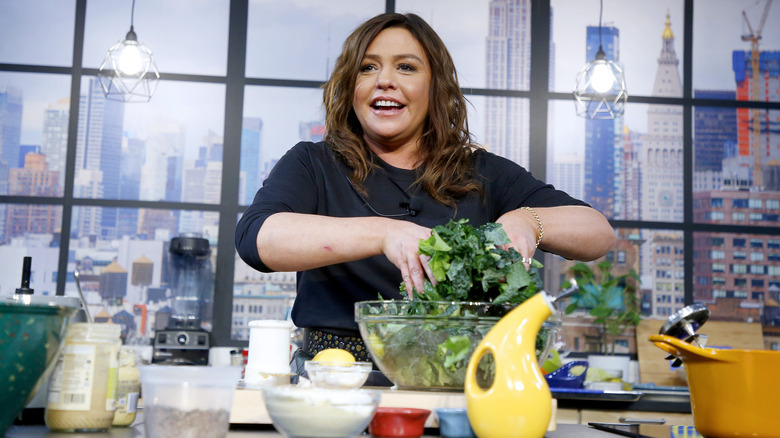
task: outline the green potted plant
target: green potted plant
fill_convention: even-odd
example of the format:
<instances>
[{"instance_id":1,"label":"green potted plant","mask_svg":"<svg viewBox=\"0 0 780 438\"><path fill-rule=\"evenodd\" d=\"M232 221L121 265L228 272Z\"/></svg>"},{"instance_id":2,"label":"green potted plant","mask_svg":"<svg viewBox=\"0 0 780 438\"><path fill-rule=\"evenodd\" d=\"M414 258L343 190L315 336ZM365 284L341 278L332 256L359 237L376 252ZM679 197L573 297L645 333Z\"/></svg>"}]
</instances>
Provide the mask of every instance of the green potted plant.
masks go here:
<instances>
[{"instance_id":1,"label":"green potted plant","mask_svg":"<svg viewBox=\"0 0 780 438\"><path fill-rule=\"evenodd\" d=\"M632 269L627 273L619 275L613 275L612 270L613 266L610 261L604 260L597 264L598 271L594 272L590 265L579 262L569 269L580 290L572 296L566 310L567 315L578 308L587 308L589 314L594 317L594 323L598 326L600 354L614 355L616 337L629 327L638 325L640 321L639 301L636 294L640 281L638 274ZM571 287L571 281L566 281L563 286L567 288Z\"/></svg>"}]
</instances>

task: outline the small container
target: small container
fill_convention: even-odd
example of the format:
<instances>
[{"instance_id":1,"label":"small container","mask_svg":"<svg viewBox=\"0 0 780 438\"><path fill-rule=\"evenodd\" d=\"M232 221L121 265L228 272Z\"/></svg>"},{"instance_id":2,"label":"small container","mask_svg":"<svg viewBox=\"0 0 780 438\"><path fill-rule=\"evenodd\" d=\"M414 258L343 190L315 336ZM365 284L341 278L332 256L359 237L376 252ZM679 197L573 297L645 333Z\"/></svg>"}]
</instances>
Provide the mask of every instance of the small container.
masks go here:
<instances>
[{"instance_id":1,"label":"small container","mask_svg":"<svg viewBox=\"0 0 780 438\"><path fill-rule=\"evenodd\" d=\"M144 407L144 418L145 433L147 437L218 438L225 437L228 433L230 413L234 395L241 373L240 367L224 366L189 366L149 365L139 367L141 378Z\"/></svg>"},{"instance_id":2,"label":"small container","mask_svg":"<svg viewBox=\"0 0 780 438\"><path fill-rule=\"evenodd\" d=\"M438 417L440 435L444 438L476 438L467 415L467 408L440 408L435 410Z\"/></svg>"},{"instance_id":3,"label":"small container","mask_svg":"<svg viewBox=\"0 0 780 438\"><path fill-rule=\"evenodd\" d=\"M328 388L352 389L361 387L366 381L372 369L372 362L333 362L305 361L304 367L308 377L314 386Z\"/></svg>"},{"instance_id":4,"label":"small container","mask_svg":"<svg viewBox=\"0 0 780 438\"><path fill-rule=\"evenodd\" d=\"M120 336L121 328L118 324L104 323L73 323L68 328L63 349L50 381L48 397L44 418L47 428L56 431L101 431L110 428L114 420L118 379L118 356L121 343Z\"/></svg>"},{"instance_id":5,"label":"small container","mask_svg":"<svg viewBox=\"0 0 780 438\"><path fill-rule=\"evenodd\" d=\"M290 360L292 322L287 320L255 320L248 323L250 329L248 361L245 370L245 377L246 383L251 384L261 383L260 375L275 374L287 374L291 373Z\"/></svg>"},{"instance_id":6,"label":"small container","mask_svg":"<svg viewBox=\"0 0 780 438\"><path fill-rule=\"evenodd\" d=\"M426 409L395 407L378 407L369 425L369 430L372 435L379 437L415 438L423 435L425 422L432 411Z\"/></svg>"},{"instance_id":7,"label":"small container","mask_svg":"<svg viewBox=\"0 0 780 438\"><path fill-rule=\"evenodd\" d=\"M140 373L137 367L137 358L135 349L128 346L123 346L120 350L119 359L117 401L117 405L112 426L124 427L130 426L136 418L137 410L137 404L141 390Z\"/></svg>"}]
</instances>

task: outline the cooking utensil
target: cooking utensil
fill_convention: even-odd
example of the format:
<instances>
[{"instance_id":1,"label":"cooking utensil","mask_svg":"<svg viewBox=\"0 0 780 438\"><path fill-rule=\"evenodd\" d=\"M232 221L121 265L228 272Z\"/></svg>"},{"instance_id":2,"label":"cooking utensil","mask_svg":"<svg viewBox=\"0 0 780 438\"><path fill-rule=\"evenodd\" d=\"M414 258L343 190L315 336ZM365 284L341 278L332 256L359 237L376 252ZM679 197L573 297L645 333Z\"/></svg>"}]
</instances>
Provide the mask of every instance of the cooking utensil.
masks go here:
<instances>
[{"instance_id":1,"label":"cooking utensil","mask_svg":"<svg viewBox=\"0 0 780 438\"><path fill-rule=\"evenodd\" d=\"M672 336L703 348L706 343L707 336L695 333L707 320L710 315L709 309L703 303L695 303L679 310L669 317L659 331L659 334ZM675 368L680 366L683 362L679 359L671 355L666 358L668 360L675 359L671 366Z\"/></svg>"},{"instance_id":2,"label":"cooking utensil","mask_svg":"<svg viewBox=\"0 0 780 438\"><path fill-rule=\"evenodd\" d=\"M780 437L780 418L777 414L777 398L780 393L780 380L776 375L780 365L780 352L765 350L749 350L700 348L668 335L652 335L649 339L657 347L682 360L685 367L689 388L695 428L698 432L707 437L749 436L762 438L771 437Z\"/></svg>"},{"instance_id":3,"label":"cooking utensil","mask_svg":"<svg viewBox=\"0 0 780 438\"><path fill-rule=\"evenodd\" d=\"M74 270L74 276L75 282L84 313L86 314L87 322L92 323L94 322L92 317L88 309L87 303L84 296L80 283L80 275L78 269Z\"/></svg>"}]
</instances>

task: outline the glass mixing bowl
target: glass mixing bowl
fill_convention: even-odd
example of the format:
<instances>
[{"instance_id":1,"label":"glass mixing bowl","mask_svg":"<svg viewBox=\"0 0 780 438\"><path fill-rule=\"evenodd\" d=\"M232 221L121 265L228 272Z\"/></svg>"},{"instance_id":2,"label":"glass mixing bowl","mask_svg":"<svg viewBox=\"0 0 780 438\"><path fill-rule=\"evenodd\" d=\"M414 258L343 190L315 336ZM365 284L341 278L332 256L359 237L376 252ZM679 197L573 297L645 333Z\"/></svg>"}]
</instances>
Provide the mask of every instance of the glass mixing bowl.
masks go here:
<instances>
[{"instance_id":1,"label":"glass mixing bowl","mask_svg":"<svg viewBox=\"0 0 780 438\"><path fill-rule=\"evenodd\" d=\"M444 301L414 302L403 300L378 300L355 303L355 315L361 334L376 365L398 388L415 389L462 391L468 362L473 351L487 332L505 315L513 309L514 305L477 302L454 302ZM560 321L554 316L543 325L536 341L537 356L542 363L546 359L560 327ZM493 365L491 355L486 355L480 363L478 381L491 382Z\"/></svg>"}]
</instances>

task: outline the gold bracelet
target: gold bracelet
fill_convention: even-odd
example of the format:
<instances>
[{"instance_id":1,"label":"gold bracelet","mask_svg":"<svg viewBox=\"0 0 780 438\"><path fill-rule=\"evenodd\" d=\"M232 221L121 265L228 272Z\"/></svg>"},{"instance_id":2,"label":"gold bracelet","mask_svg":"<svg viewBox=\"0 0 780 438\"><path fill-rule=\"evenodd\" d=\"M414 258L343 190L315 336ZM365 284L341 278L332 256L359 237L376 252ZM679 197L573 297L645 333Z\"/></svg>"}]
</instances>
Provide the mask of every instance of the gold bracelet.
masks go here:
<instances>
[{"instance_id":1,"label":"gold bracelet","mask_svg":"<svg viewBox=\"0 0 780 438\"><path fill-rule=\"evenodd\" d=\"M539 234L537 238L536 247L538 247L541 241L544 234L544 229L541 221L538 215L535 211L535 210L530 207L525 206L520 208L529 211L538 224L539 230Z\"/></svg>"}]
</instances>

